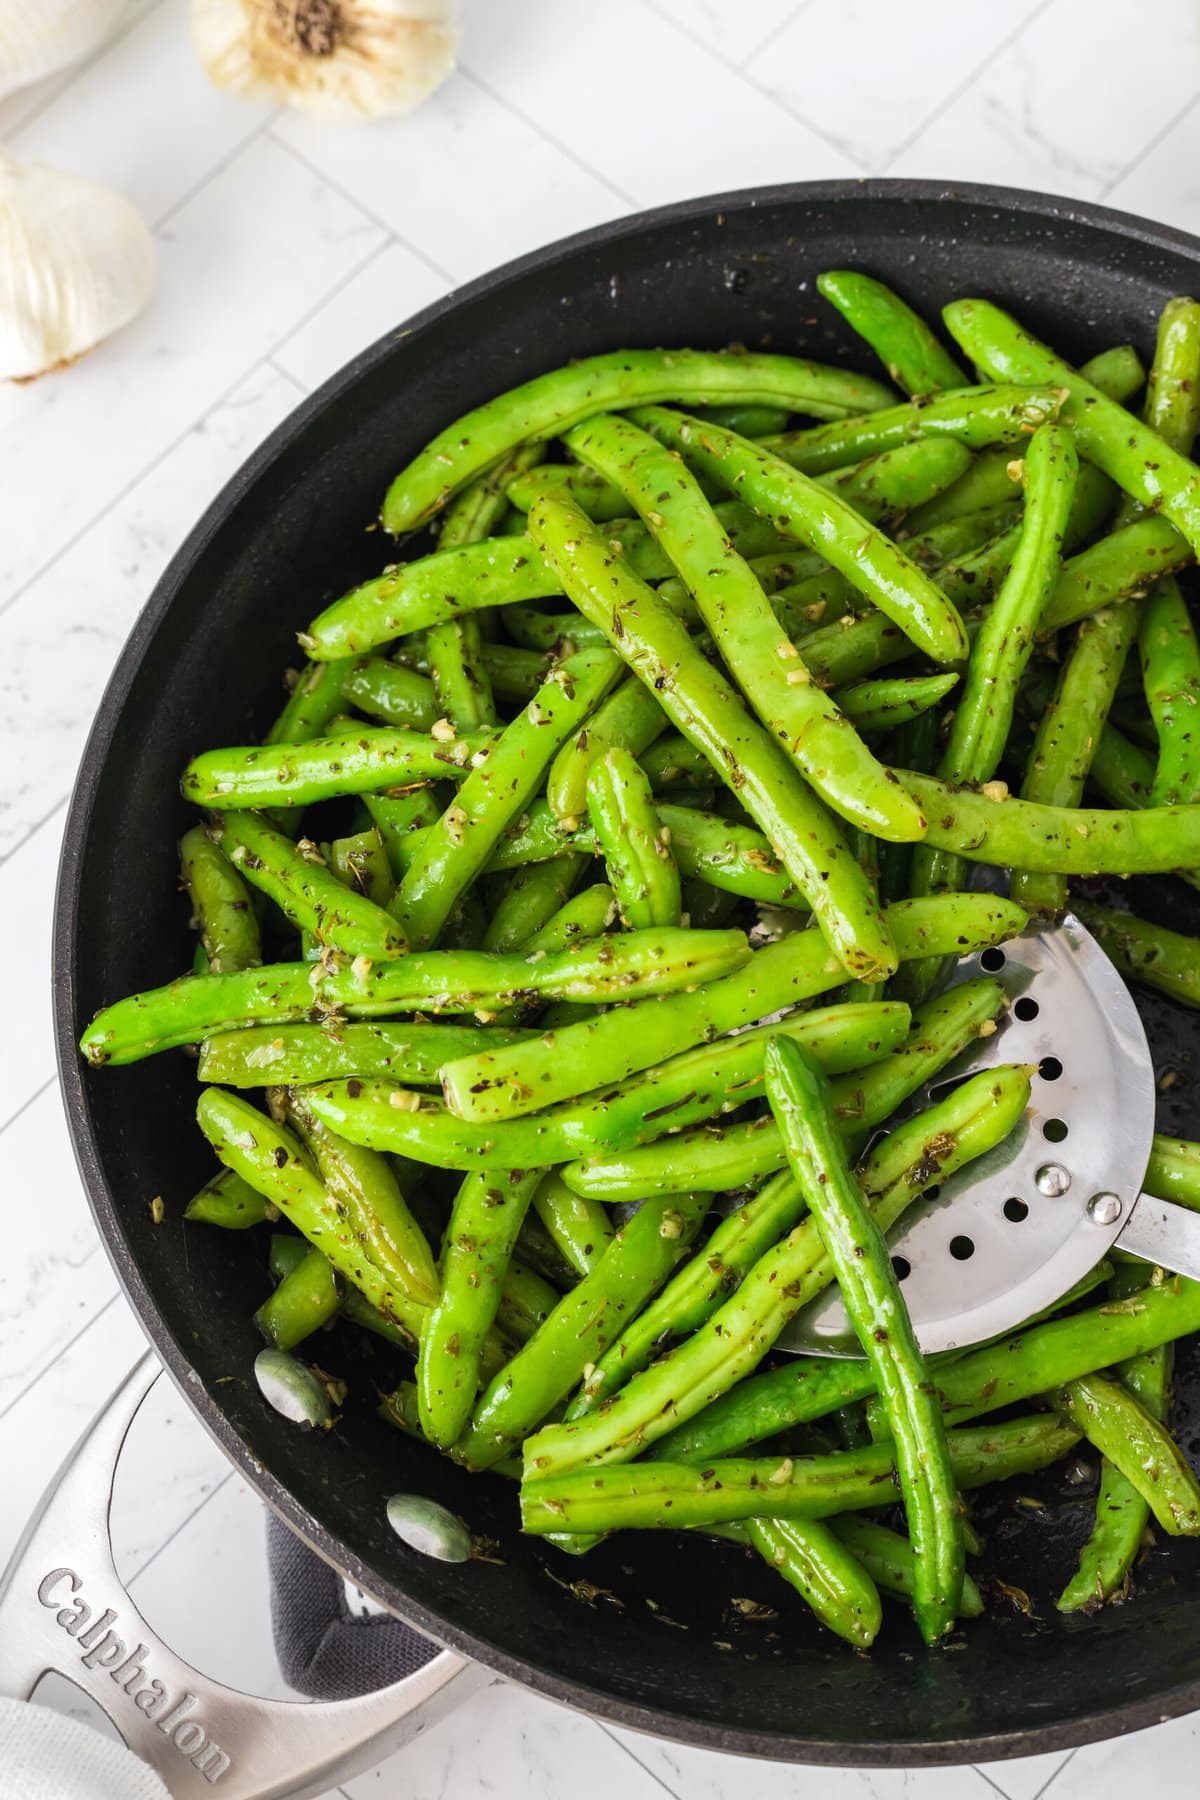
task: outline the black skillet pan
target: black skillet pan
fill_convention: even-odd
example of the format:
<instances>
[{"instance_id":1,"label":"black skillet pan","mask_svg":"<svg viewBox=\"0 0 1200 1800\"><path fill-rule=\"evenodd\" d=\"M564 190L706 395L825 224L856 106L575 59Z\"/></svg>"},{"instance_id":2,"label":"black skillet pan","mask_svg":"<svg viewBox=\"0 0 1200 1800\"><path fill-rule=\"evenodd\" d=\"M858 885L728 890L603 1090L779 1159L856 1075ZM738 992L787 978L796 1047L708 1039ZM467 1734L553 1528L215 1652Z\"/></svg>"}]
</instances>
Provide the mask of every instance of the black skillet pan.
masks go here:
<instances>
[{"instance_id":1,"label":"black skillet pan","mask_svg":"<svg viewBox=\"0 0 1200 1800\"><path fill-rule=\"evenodd\" d=\"M386 1368L369 1346L338 1342L325 1359L350 1379L354 1397L340 1430L318 1444L265 1409L249 1373L258 1344L251 1317L264 1292L263 1252L251 1237L184 1226L181 1205L211 1170L192 1117L196 1081L184 1056L164 1056L122 1071L83 1074L74 1044L100 1004L179 974L192 950L176 886L175 844L186 820L175 777L196 750L260 736L279 706L278 672L293 658L293 633L329 598L386 561L388 543L369 528L389 478L441 425L501 389L569 359L616 346L749 344L862 364L863 351L814 293L819 270L857 264L891 282L931 317L953 295L990 295L1075 359L1128 340L1149 355L1156 315L1168 296L1200 288L1200 241L1105 209L1002 189L901 182L806 184L693 201L604 227L514 263L434 306L366 352L291 416L213 503L156 588L112 678L86 751L68 822L58 897L55 980L59 1053L70 1128L97 1221L130 1300L190 1403L265 1500L327 1559L439 1642L549 1696L615 1721L712 1748L804 1762L930 1764L1048 1751L1148 1725L1200 1705L1200 1612L1194 1601L1200 1552L1185 1541L1155 1547L1131 1599L1093 1619L1059 1617L1053 1608L1092 1505L1057 1474L998 1498L985 1520L989 1567L1030 1592L1032 1617L999 1598L950 1650L928 1655L897 1611L870 1656L856 1655L816 1627L799 1602L733 1548L648 1535L619 1538L578 1565L516 1532L511 1487L467 1476L377 1422L370 1399ZM401 1487L437 1496L498 1544L494 1562L443 1565L408 1554L385 1526L383 1498ZM1170 1089L1168 1129L1200 1132L1187 1074L1188 1033L1160 1016L1151 1031L1185 1078ZM1200 1358L1182 1357L1177 1418L1184 1444L1200 1443ZM763 1623L731 1617L732 1595L767 1601L779 1616ZM153 1226L147 1202L165 1196L166 1222Z\"/></svg>"}]
</instances>

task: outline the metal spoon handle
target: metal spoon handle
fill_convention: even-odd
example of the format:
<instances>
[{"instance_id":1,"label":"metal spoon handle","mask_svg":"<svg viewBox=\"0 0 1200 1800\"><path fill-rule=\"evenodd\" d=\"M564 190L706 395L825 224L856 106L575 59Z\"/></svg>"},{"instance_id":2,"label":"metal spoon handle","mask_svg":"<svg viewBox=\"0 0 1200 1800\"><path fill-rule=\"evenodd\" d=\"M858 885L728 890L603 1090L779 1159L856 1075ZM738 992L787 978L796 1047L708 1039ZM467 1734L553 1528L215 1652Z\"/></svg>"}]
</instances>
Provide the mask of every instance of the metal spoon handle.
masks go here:
<instances>
[{"instance_id":1,"label":"metal spoon handle","mask_svg":"<svg viewBox=\"0 0 1200 1800\"><path fill-rule=\"evenodd\" d=\"M1115 1244L1127 1253L1175 1273L1200 1281L1200 1215L1173 1203L1143 1194L1135 1202Z\"/></svg>"}]
</instances>

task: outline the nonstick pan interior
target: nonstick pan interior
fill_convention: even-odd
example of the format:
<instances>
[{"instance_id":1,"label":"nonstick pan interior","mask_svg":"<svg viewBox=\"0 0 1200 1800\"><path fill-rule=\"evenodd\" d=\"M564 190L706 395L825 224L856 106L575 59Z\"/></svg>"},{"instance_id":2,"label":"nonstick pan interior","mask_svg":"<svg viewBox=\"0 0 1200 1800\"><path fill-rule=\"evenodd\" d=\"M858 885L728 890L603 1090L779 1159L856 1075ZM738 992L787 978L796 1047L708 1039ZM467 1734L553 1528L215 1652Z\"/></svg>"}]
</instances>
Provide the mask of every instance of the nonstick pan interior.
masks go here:
<instances>
[{"instance_id":1,"label":"nonstick pan interior","mask_svg":"<svg viewBox=\"0 0 1200 1800\"><path fill-rule=\"evenodd\" d=\"M1193 1603L1199 1550L1186 1542L1156 1545L1129 1600L1093 1619L1059 1617L1053 1607L1091 1513L1091 1496L1054 1473L995 1496L979 1512L989 1547L984 1566L1029 1592L1032 1614L1000 1598L946 1650L928 1655L898 1612L867 1657L826 1635L778 1579L730 1546L647 1534L622 1537L579 1562L518 1536L511 1485L465 1475L376 1420L374 1392L401 1373L388 1352L351 1336L331 1338L322 1358L352 1384L341 1427L319 1443L280 1420L261 1403L249 1371L258 1343L251 1315L265 1293L264 1246L257 1236L183 1226L182 1207L212 1166L192 1119L197 1084L182 1054L82 1077L73 1045L101 1003L177 975L191 960L185 907L176 890L175 843L186 821L175 780L187 757L205 746L253 740L277 712L294 633L329 597L386 561L388 542L370 527L389 477L432 433L470 405L566 359L617 346L747 343L863 365L863 352L814 292L820 269L857 264L892 282L929 315L953 295L983 293L1009 306L1076 359L1130 340L1148 357L1161 304L1200 283L1200 243L1096 208L1005 191L904 183L807 185L693 202L589 233L475 283L374 346L295 414L213 504L152 595L104 700L82 767L66 837L57 922L56 1003L66 1104L91 1202L128 1293L188 1397L262 1495L329 1559L429 1634L554 1697L636 1726L715 1747L801 1761L946 1763L1056 1748L1147 1724L1200 1703L1200 1613ZM440 1497L496 1546L488 1561L444 1566L408 1553L385 1526L383 1499L400 1488ZM1161 1002L1149 1022L1157 1060L1178 1072L1163 1094L1164 1128L1200 1135L1191 1020ZM1180 1358L1176 1423L1186 1448L1200 1448L1200 1356ZM1163 884L1140 904L1187 907ZM733 1598L759 1600L771 1616L745 1618ZM151 1223L152 1196L166 1200L164 1223Z\"/></svg>"}]
</instances>

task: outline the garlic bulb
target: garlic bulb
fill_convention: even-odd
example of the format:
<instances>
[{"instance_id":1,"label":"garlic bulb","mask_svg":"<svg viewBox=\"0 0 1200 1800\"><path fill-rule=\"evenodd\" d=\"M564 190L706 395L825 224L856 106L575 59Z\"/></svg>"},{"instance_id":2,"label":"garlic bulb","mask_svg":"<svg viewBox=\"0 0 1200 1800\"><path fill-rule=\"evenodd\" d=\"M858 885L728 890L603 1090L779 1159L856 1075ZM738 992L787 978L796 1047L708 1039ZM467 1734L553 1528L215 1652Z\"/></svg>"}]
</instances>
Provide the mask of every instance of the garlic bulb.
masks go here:
<instances>
[{"instance_id":1,"label":"garlic bulb","mask_svg":"<svg viewBox=\"0 0 1200 1800\"><path fill-rule=\"evenodd\" d=\"M104 39L125 8L126 0L0 0L0 98L78 61Z\"/></svg>"},{"instance_id":2,"label":"garlic bulb","mask_svg":"<svg viewBox=\"0 0 1200 1800\"><path fill-rule=\"evenodd\" d=\"M114 189L37 164L22 165L0 150L0 379L29 379L75 360L137 314L153 287L155 256L152 237L133 205Z\"/></svg>"},{"instance_id":3,"label":"garlic bulb","mask_svg":"<svg viewBox=\"0 0 1200 1800\"><path fill-rule=\"evenodd\" d=\"M215 84L249 98L287 103L313 116L328 120L346 120L401 112L413 107L442 82L452 67L457 40L455 0L192 0L192 36L201 65Z\"/></svg>"}]
</instances>

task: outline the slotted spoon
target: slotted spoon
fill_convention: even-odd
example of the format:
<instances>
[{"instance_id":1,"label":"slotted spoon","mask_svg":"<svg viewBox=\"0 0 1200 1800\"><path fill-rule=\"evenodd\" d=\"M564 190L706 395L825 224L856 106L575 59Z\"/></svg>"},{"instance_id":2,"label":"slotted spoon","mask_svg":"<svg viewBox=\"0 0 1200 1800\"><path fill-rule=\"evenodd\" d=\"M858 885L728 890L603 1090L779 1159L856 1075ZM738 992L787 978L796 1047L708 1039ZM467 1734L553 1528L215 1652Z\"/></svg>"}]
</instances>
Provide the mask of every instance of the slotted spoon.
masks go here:
<instances>
[{"instance_id":1,"label":"slotted spoon","mask_svg":"<svg viewBox=\"0 0 1200 1800\"><path fill-rule=\"evenodd\" d=\"M1094 938L1070 913L1061 924L961 960L950 985L987 973L1002 982L1010 1004L994 1035L978 1041L909 1103L911 1108L934 1100L968 1076L1003 1063L1036 1064L1030 1108L1006 1142L923 1198L889 1241L918 1341L928 1354L967 1346L1007 1333L1051 1306L1083 1278L1113 1246L1166 1269L1200 1279L1200 1215L1140 1192L1154 1133L1155 1081L1147 1035L1126 985ZM861 1354L836 1289L800 1313L776 1346L794 1353Z\"/></svg>"}]
</instances>

